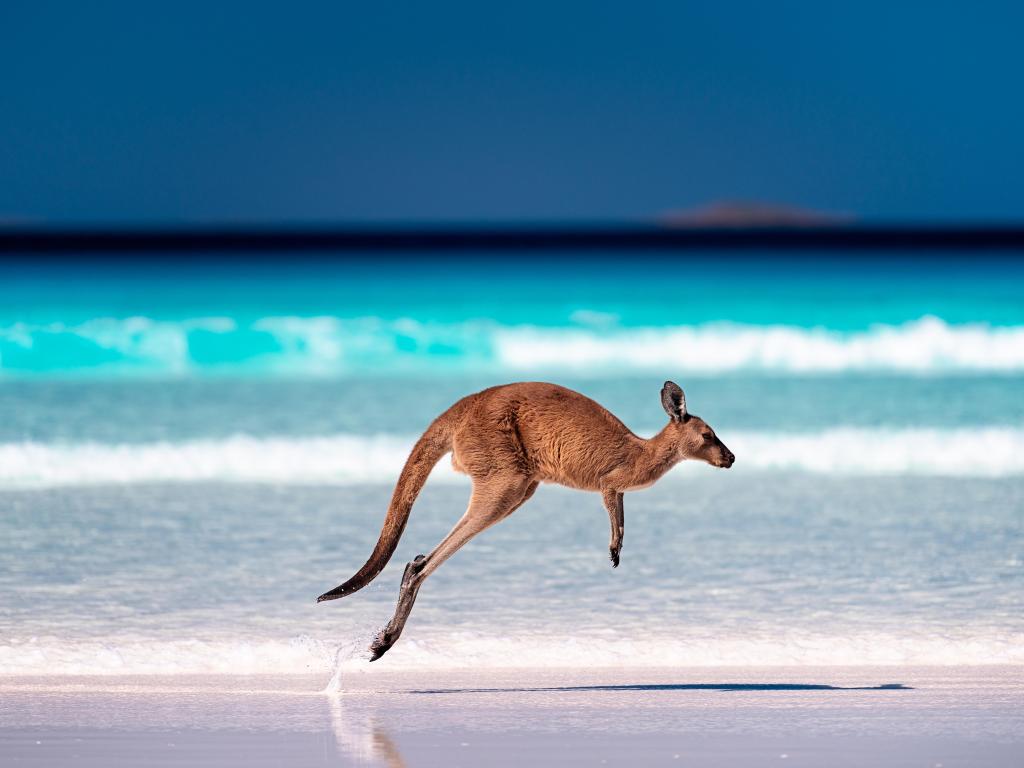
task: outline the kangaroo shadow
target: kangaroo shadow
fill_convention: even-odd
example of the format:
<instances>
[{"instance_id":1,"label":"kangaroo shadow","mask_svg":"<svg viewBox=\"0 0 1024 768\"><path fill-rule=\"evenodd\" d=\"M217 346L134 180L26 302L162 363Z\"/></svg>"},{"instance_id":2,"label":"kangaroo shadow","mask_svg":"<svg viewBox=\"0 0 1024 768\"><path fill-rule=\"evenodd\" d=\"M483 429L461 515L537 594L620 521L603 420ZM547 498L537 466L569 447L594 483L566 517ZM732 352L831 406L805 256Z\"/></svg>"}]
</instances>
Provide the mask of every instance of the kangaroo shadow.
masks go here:
<instances>
[{"instance_id":1,"label":"kangaroo shadow","mask_svg":"<svg viewBox=\"0 0 1024 768\"><path fill-rule=\"evenodd\" d=\"M837 686L822 684L754 683L692 683L690 684L637 684L505 688L466 688L409 690L410 694L502 693L544 692L629 691L647 692L668 691L707 691L730 692L744 691L753 692L788 691L874 691L913 690L913 688L899 683L893 683L874 686Z\"/></svg>"}]
</instances>

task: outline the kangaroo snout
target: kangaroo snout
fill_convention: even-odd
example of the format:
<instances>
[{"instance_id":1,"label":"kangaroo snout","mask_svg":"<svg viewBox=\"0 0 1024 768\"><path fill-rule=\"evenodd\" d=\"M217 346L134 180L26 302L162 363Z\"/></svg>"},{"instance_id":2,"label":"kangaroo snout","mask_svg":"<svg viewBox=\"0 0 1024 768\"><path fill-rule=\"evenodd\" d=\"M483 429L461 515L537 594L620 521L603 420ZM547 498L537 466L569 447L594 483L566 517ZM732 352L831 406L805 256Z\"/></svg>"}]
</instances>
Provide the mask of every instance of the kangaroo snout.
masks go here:
<instances>
[{"instance_id":1,"label":"kangaroo snout","mask_svg":"<svg viewBox=\"0 0 1024 768\"><path fill-rule=\"evenodd\" d=\"M721 458L717 466L720 468L731 468L735 462L735 456L732 451L728 449L723 445L721 452Z\"/></svg>"}]
</instances>

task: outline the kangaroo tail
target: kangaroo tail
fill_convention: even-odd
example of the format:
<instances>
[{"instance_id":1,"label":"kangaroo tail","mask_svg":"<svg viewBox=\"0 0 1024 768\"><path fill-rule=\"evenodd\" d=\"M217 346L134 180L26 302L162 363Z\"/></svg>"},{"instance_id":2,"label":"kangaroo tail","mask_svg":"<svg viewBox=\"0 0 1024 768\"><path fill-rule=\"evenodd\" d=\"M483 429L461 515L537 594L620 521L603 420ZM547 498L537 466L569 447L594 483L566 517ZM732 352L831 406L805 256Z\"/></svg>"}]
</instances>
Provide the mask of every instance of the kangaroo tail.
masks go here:
<instances>
[{"instance_id":1,"label":"kangaroo tail","mask_svg":"<svg viewBox=\"0 0 1024 768\"><path fill-rule=\"evenodd\" d=\"M414 502L433 468L443 455L451 449L452 439L452 429L450 414L446 412L432 423L416 443L397 481L380 536L368 560L357 573L344 583L318 597L317 602L335 599L352 594L367 585L381 572L392 556L405 529Z\"/></svg>"}]
</instances>

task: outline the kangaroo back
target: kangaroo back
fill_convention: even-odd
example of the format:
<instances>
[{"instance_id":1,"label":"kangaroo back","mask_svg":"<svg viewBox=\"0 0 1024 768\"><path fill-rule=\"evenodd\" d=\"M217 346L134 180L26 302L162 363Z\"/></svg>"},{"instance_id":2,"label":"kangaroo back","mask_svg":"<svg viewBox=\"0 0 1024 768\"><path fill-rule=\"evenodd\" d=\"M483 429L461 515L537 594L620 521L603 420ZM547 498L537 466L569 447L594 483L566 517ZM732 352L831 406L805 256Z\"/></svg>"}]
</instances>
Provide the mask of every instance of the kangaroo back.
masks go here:
<instances>
[{"instance_id":1,"label":"kangaroo back","mask_svg":"<svg viewBox=\"0 0 1024 768\"><path fill-rule=\"evenodd\" d=\"M334 599L352 594L370 583L383 569L392 557L406 526L414 502L433 468L443 455L452 448L452 408L435 420L415 444L397 481L380 536L369 558L359 571L344 583L318 597L317 602Z\"/></svg>"}]
</instances>

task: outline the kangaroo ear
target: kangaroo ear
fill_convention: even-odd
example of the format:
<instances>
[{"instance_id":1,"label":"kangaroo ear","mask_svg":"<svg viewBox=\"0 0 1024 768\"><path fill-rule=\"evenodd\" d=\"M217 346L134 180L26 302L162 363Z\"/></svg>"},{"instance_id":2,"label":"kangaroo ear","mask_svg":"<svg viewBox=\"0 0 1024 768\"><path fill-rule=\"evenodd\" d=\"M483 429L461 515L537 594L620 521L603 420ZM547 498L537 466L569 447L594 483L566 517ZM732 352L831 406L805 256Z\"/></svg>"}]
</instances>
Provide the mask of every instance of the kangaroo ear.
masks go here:
<instances>
[{"instance_id":1,"label":"kangaroo ear","mask_svg":"<svg viewBox=\"0 0 1024 768\"><path fill-rule=\"evenodd\" d=\"M684 420L687 414L685 396L683 391L678 385L671 381L666 381L661 392L661 398L663 407L673 421L680 421Z\"/></svg>"}]
</instances>

